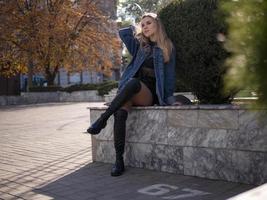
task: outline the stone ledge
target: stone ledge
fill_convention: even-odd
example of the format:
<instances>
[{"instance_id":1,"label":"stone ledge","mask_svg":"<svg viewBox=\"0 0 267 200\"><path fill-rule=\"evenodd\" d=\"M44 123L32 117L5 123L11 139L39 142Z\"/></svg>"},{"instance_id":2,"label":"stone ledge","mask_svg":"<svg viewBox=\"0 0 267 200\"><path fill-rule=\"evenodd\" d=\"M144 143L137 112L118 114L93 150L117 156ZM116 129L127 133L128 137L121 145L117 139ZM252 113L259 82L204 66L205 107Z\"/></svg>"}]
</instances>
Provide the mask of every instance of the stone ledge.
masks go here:
<instances>
[{"instance_id":1,"label":"stone ledge","mask_svg":"<svg viewBox=\"0 0 267 200\"><path fill-rule=\"evenodd\" d=\"M89 91L75 91L71 93L63 92L60 91L56 92L31 92L21 93L21 96L0 96L0 106L15 105L37 104L40 103L61 102L101 102L103 101L103 97L98 95L98 92L95 90L91 90Z\"/></svg>"},{"instance_id":2,"label":"stone ledge","mask_svg":"<svg viewBox=\"0 0 267 200\"><path fill-rule=\"evenodd\" d=\"M237 105L231 105L228 104L224 105L191 105L173 106L137 106L133 107L133 110L194 110L198 109L205 110L237 110L241 109L241 107ZM88 109L97 110L103 110L107 108L107 106L99 106L97 107L88 107Z\"/></svg>"},{"instance_id":3,"label":"stone ledge","mask_svg":"<svg viewBox=\"0 0 267 200\"><path fill-rule=\"evenodd\" d=\"M181 106L159 107L154 106L148 107L135 107L130 113L127 122L126 149L125 158L126 164L130 166L150 169L167 172L215 179L254 184L261 184L267 181L267 125L266 110L249 110L234 106L229 107L224 106L212 105L203 107L199 106ZM107 122L107 126L98 136L92 136L93 148L93 160L110 163L114 162L113 133L113 117ZM89 108L91 121L92 122L108 107L102 106Z\"/></svg>"}]
</instances>

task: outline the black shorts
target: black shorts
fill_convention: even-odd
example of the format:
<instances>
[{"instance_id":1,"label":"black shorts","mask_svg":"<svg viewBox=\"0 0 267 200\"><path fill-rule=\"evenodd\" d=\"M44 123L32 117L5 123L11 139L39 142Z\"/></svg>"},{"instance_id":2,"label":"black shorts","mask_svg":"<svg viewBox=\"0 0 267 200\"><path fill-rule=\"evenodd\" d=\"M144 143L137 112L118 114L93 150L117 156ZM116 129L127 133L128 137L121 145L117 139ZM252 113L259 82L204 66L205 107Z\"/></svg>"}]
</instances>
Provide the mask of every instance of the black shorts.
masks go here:
<instances>
[{"instance_id":1,"label":"black shorts","mask_svg":"<svg viewBox=\"0 0 267 200\"><path fill-rule=\"evenodd\" d=\"M153 105L155 104L159 104L158 98L156 92L156 79L154 77L144 76L143 76L139 74L139 76L135 77L138 79L147 86L150 91L151 91L153 99Z\"/></svg>"}]
</instances>

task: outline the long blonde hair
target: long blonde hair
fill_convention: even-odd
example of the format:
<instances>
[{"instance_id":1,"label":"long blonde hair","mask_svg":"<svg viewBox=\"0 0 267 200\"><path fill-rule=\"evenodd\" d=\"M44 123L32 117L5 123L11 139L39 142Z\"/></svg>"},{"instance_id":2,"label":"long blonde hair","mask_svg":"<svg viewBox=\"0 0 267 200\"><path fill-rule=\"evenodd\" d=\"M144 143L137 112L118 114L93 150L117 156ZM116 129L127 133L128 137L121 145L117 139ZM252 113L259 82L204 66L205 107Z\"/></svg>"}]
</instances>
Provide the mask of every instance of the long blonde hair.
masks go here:
<instances>
[{"instance_id":1,"label":"long blonde hair","mask_svg":"<svg viewBox=\"0 0 267 200\"><path fill-rule=\"evenodd\" d=\"M157 26L156 41L158 47L162 49L163 53L164 61L165 63L169 62L171 54L173 47L173 45L171 41L168 37L166 33L165 29L161 21L157 16L157 14L153 13L145 13L141 18L141 20L146 17L149 17L155 20ZM137 30L137 32L136 36L140 42L142 48L146 46L149 42L149 39L143 35L142 31L140 26Z\"/></svg>"}]
</instances>

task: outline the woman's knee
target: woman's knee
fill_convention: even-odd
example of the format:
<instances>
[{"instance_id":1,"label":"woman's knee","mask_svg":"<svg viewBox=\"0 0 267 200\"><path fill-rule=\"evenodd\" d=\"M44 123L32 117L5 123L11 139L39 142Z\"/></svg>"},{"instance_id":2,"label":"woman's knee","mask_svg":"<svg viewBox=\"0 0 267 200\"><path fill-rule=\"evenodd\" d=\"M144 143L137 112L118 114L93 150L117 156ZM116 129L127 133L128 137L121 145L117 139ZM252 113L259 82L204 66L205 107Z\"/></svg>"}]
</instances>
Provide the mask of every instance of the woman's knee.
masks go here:
<instances>
[{"instance_id":1,"label":"woman's knee","mask_svg":"<svg viewBox=\"0 0 267 200\"><path fill-rule=\"evenodd\" d=\"M138 93L141 89L142 86L140 80L139 80L135 78L131 78L133 79L129 80L129 83L128 81L125 87L125 89L131 89L133 93Z\"/></svg>"}]
</instances>

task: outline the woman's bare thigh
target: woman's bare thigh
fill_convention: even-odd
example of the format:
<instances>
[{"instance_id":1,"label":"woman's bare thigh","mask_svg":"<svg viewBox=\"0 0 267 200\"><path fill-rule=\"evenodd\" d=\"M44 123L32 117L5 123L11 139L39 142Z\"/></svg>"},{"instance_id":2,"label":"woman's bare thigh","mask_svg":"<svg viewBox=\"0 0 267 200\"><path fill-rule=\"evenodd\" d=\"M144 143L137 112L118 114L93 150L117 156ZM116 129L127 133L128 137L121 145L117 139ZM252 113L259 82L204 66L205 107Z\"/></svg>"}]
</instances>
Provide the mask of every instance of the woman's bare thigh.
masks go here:
<instances>
[{"instance_id":1,"label":"woman's bare thigh","mask_svg":"<svg viewBox=\"0 0 267 200\"><path fill-rule=\"evenodd\" d=\"M143 83L140 80L141 84L141 90L131 99L132 105L139 106L149 106L153 104L153 96L151 92L147 86Z\"/></svg>"}]
</instances>

